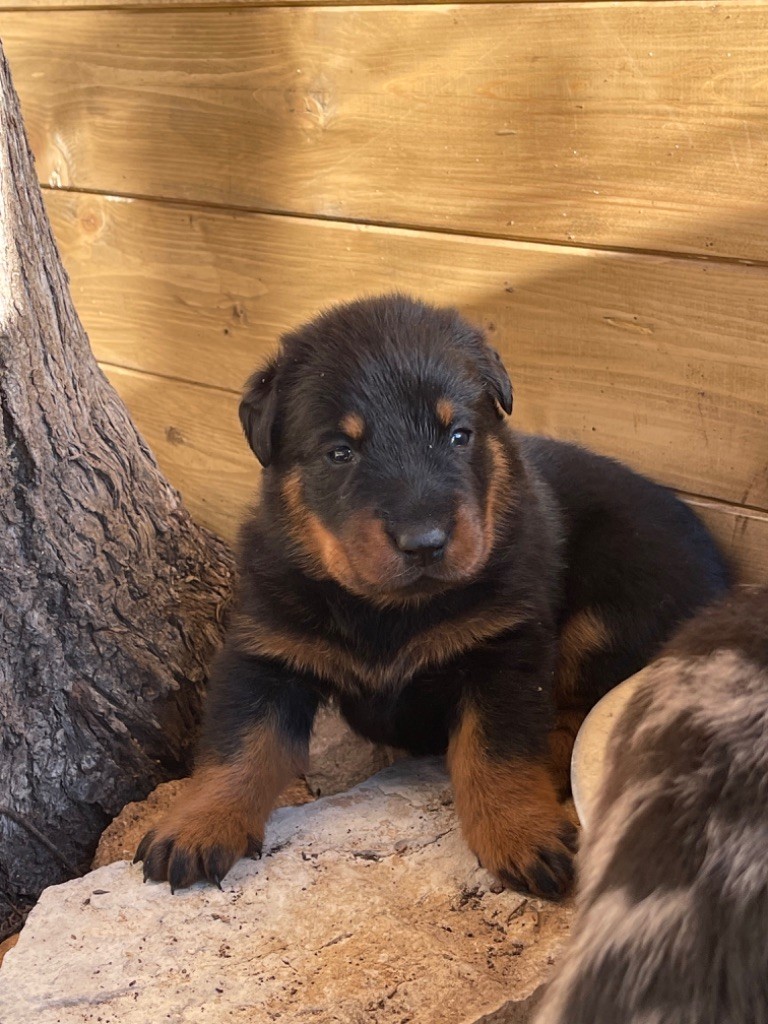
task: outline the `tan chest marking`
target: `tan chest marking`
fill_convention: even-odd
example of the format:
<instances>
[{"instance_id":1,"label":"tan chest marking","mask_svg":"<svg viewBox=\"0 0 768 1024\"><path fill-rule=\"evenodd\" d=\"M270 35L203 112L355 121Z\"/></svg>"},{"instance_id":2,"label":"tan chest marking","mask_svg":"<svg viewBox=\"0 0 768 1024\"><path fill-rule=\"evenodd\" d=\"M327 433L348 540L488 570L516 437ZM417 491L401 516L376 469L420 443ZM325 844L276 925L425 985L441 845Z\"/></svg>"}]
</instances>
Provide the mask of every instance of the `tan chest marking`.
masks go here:
<instances>
[{"instance_id":1,"label":"tan chest marking","mask_svg":"<svg viewBox=\"0 0 768 1024\"><path fill-rule=\"evenodd\" d=\"M239 617L233 623L232 632L238 649L244 653L275 659L301 672L308 672L343 689L356 688L361 684L378 688L396 687L405 684L419 672L445 664L483 641L491 639L525 622L531 616L527 610L513 608L481 609L436 625L418 634L405 643L390 660L382 664L371 664L341 645L326 638L297 631L277 630L255 620Z\"/></svg>"}]
</instances>

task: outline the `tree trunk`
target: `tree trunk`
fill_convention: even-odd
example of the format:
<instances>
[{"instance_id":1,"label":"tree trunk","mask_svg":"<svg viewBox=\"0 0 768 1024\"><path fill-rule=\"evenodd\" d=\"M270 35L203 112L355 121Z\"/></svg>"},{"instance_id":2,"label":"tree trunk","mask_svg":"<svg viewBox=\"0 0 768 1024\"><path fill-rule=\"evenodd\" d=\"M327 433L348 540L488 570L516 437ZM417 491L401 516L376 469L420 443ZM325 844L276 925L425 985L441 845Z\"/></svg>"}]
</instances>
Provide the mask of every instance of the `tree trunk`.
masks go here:
<instances>
[{"instance_id":1,"label":"tree trunk","mask_svg":"<svg viewBox=\"0 0 768 1024\"><path fill-rule=\"evenodd\" d=\"M143 798L157 783L186 772L195 736L208 662L220 639L233 576L231 557L222 542L193 523L95 361L73 305L44 207L7 63L0 48L0 569L0 940L10 931L44 887L86 869L101 831L127 801Z\"/></svg>"}]
</instances>

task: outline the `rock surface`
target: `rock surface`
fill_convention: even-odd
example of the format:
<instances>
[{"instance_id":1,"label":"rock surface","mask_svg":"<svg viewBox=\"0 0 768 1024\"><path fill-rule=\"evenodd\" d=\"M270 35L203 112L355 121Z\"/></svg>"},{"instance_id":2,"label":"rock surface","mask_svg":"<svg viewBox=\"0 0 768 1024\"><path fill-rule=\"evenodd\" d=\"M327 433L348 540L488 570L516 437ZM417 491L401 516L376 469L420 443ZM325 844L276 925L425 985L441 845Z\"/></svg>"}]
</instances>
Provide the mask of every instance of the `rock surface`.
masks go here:
<instances>
[{"instance_id":1,"label":"rock surface","mask_svg":"<svg viewBox=\"0 0 768 1024\"><path fill-rule=\"evenodd\" d=\"M277 811L268 828L265 859L240 862L224 880L224 892L200 885L171 897L167 885L141 884L141 867L119 862L44 892L0 973L0 1021L16 1024L223 1024L279 1021L318 1024L510 1024L529 1020L541 984L566 935L572 911L507 892L495 893L461 838L454 815L450 787L441 762L429 760L397 763L348 793Z\"/></svg>"}]
</instances>

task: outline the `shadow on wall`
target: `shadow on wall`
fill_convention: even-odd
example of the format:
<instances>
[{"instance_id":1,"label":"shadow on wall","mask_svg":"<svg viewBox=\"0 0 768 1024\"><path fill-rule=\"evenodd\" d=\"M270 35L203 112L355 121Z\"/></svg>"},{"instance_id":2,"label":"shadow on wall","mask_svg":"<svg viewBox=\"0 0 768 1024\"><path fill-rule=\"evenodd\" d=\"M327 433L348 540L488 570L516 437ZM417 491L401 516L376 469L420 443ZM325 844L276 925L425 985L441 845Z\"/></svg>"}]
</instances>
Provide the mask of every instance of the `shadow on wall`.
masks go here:
<instances>
[{"instance_id":1,"label":"shadow on wall","mask_svg":"<svg viewBox=\"0 0 768 1024\"><path fill-rule=\"evenodd\" d=\"M768 268L441 233L441 228L630 246L765 256L766 214L758 182L768 153L765 109L753 104L759 70L750 40L760 11L666 9L664 18L635 5L602 9L510 4L458 9L374 9L63 13L45 23L12 15L9 23L32 99L30 111L43 178L77 187L298 212L298 217L49 192L49 206L71 272L76 300L98 355L120 388L136 396L135 415L173 479L201 496L217 481L212 523L221 529L230 492L242 502L255 473L232 412L236 391L281 332L333 301L396 288L457 306L484 326L511 369L517 392L515 422L527 428L586 442L691 495L768 510L768 454L764 425L768 396ZM316 215L427 225L425 232L308 218ZM29 81L47 51L45 85ZM63 100L56 87L67 74L75 79ZM732 517L733 542L748 520Z\"/></svg>"},{"instance_id":2,"label":"shadow on wall","mask_svg":"<svg viewBox=\"0 0 768 1024\"><path fill-rule=\"evenodd\" d=\"M55 195L48 200L71 273L76 301L98 354L172 478L219 530L231 523L231 497L241 506L254 484L257 469L242 439L236 415L237 392L248 374L274 345L278 334L330 302L399 287L438 302L456 303L473 320L483 325L509 365L516 388L515 424L583 442L617 457L687 493L758 509L767 508L765 411L768 406L768 271L765 267L573 249L255 215L184 209L146 202L111 203L102 198ZM78 223L95 209L102 224L97 242L83 243ZM748 520L734 518L729 528L735 543ZM182 260L196 269L178 273Z\"/></svg>"}]
</instances>

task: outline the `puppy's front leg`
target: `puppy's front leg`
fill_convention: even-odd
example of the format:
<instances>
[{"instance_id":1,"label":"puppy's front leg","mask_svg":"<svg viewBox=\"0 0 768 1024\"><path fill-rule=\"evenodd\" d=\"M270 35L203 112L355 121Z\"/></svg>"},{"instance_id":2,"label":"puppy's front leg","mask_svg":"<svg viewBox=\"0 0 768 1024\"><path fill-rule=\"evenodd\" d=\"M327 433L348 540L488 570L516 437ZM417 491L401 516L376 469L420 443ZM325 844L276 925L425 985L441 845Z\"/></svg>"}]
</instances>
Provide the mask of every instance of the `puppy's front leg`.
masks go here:
<instances>
[{"instance_id":1,"label":"puppy's front leg","mask_svg":"<svg viewBox=\"0 0 768 1024\"><path fill-rule=\"evenodd\" d=\"M542 681L541 673L516 661L517 650L504 651L496 648L492 667L484 657L476 667L478 684L466 690L448 749L448 761L454 789L457 812L467 841L484 866L506 885L551 899L565 895L572 885L576 830L559 802L548 753L548 732L552 717L551 694Z\"/></svg>"},{"instance_id":2,"label":"puppy's front leg","mask_svg":"<svg viewBox=\"0 0 768 1024\"><path fill-rule=\"evenodd\" d=\"M172 891L204 879L218 884L237 860L246 855L260 855L266 821L282 788L302 771L306 761L309 738L319 698L312 689L276 664L225 649L214 664L200 756L189 790L158 825L143 837L134 860L144 860L144 879L168 880Z\"/></svg>"}]
</instances>

